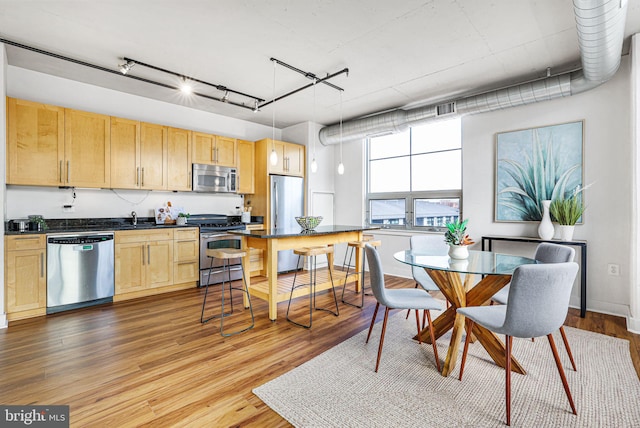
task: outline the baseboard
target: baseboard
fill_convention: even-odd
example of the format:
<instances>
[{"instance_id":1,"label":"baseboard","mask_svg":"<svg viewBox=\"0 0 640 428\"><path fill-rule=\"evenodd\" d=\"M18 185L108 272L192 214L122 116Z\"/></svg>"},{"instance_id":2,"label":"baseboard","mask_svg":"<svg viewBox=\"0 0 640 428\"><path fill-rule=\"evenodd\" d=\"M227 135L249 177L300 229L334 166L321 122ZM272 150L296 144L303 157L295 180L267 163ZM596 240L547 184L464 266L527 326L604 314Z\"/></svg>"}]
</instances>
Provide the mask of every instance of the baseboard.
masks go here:
<instances>
[{"instance_id":1,"label":"baseboard","mask_svg":"<svg viewBox=\"0 0 640 428\"><path fill-rule=\"evenodd\" d=\"M0 314L0 329L4 329L8 327L8 322L6 314L2 313L4 314Z\"/></svg>"},{"instance_id":2,"label":"baseboard","mask_svg":"<svg viewBox=\"0 0 640 428\"><path fill-rule=\"evenodd\" d=\"M627 329L628 331L636 334L640 334L640 318L636 318L629 316L627 318Z\"/></svg>"}]
</instances>

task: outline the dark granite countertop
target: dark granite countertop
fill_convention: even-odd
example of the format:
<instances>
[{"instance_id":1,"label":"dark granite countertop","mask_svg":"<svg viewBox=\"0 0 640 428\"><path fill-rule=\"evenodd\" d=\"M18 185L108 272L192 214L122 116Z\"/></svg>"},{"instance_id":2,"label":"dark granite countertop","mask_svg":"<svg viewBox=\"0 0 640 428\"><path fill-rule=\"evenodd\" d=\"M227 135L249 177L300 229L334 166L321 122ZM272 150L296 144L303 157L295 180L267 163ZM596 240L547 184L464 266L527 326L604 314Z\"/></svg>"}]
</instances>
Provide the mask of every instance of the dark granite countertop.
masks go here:
<instances>
[{"instance_id":1,"label":"dark granite countertop","mask_svg":"<svg viewBox=\"0 0 640 428\"><path fill-rule=\"evenodd\" d=\"M174 224L170 225L156 225L154 217L139 217L137 225L133 226L131 218L100 218L78 219L45 219L47 226L47 230L29 230L21 232L16 230L10 230L9 222L5 222L5 235L47 234L56 233L67 233L90 232L132 230L157 229L162 228L197 227L197 225L189 225L179 226Z\"/></svg>"},{"instance_id":2,"label":"dark granite countertop","mask_svg":"<svg viewBox=\"0 0 640 428\"><path fill-rule=\"evenodd\" d=\"M299 227L284 229L277 229L245 230L237 230L229 231L229 233L240 235L266 239L281 238L297 236L302 236L317 235L330 234L342 232L347 232L373 230L379 229L379 227L371 226L341 225L335 225L331 226L319 226L314 229L315 230L305 231Z\"/></svg>"}]
</instances>

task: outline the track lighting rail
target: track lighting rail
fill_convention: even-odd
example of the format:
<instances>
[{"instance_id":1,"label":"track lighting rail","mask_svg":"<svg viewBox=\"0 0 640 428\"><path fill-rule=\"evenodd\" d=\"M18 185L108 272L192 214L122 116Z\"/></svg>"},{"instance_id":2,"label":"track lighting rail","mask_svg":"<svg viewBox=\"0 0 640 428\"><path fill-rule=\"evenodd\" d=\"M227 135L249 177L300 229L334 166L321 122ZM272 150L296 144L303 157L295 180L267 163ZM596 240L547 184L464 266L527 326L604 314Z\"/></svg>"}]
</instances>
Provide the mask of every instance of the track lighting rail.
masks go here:
<instances>
[{"instance_id":1,"label":"track lighting rail","mask_svg":"<svg viewBox=\"0 0 640 428\"><path fill-rule=\"evenodd\" d=\"M332 78L345 73L348 75L350 69L345 68L337 72L328 75L323 78L318 78L315 74L298 69L297 68L278 60L274 58L269 59L276 63L299 73L312 80L313 82L291 91L285 94L271 100L262 103L258 106L261 108L287 97L303 90L311 87L318 83L324 83L337 90L344 91L344 89L332 84L326 81Z\"/></svg>"},{"instance_id":2,"label":"track lighting rail","mask_svg":"<svg viewBox=\"0 0 640 428\"><path fill-rule=\"evenodd\" d=\"M166 69L155 66L130 58L125 57L123 58L127 63L131 62L138 65L158 71L173 75L191 81L200 83L209 86L213 87L219 91L231 93L239 95L256 100L259 102L264 102L265 100L259 97L248 94L228 88L225 86L208 82L188 76L183 75ZM224 97L218 100L226 103L227 101L222 101ZM232 101L228 103L233 104Z\"/></svg>"}]
</instances>

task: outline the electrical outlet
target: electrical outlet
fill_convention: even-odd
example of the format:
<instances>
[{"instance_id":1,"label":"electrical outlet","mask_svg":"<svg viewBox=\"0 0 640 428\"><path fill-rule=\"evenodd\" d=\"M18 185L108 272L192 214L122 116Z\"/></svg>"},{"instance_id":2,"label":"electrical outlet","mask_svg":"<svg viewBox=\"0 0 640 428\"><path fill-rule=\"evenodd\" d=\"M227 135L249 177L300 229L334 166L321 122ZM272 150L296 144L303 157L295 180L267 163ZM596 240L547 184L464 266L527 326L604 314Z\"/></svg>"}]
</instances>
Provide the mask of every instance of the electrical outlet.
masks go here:
<instances>
[{"instance_id":1,"label":"electrical outlet","mask_svg":"<svg viewBox=\"0 0 640 428\"><path fill-rule=\"evenodd\" d=\"M64 205L63 208L63 212L68 213L75 212L75 207L72 205Z\"/></svg>"},{"instance_id":2,"label":"electrical outlet","mask_svg":"<svg viewBox=\"0 0 640 428\"><path fill-rule=\"evenodd\" d=\"M619 276L620 274L619 264L608 264L608 274L614 276Z\"/></svg>"}]
</instances>

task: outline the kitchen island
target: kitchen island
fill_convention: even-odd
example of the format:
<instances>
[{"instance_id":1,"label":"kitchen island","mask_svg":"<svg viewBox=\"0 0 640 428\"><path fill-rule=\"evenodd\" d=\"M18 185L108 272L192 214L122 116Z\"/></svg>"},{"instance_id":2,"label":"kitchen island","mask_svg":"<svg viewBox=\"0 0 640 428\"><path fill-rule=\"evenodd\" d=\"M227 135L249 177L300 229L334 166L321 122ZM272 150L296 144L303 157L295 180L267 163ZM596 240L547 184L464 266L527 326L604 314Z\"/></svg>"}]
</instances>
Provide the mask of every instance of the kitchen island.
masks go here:
<instances>
[{"instance_id":1,"label":"kitchen island","mask_svg":"<svg viewBox=\"0 0 640 428\"><path fill-rule=\"evenodd\" d=\"M278 281L277 257L278 251L293 249L312 246L333 245L362 239L363 231L378 229L374 227L336 225L332 226L318 226L314 231L303 231L298 227L290 229L236 230L228 232L242 236L242 249L254 248L263 250L264 264L264 277L252 278L246 274L247 285L252 296L268 301L269 307L269 318L274 322L277 318L277 303L289 300L291 289L291 282L287 280ZM318 273L317 286L317 291L325 290L332 287L327 270L324 275ZM332 270L334 284L337 288L345 279L344 273ZM361 272L363 263L362 252L356 251L356 272ZM248 251L242 261L245 272L250 272L250 256ZM361 276L353 274L353 278L356 282L356 291L361 289ZM294 292L294 298L307 294L307 289L299 289ZM328 254L329 266L333 267L333 254ZM309 282L307 278L301 278L301 281Z\"/></svg>"}]
</instances>

